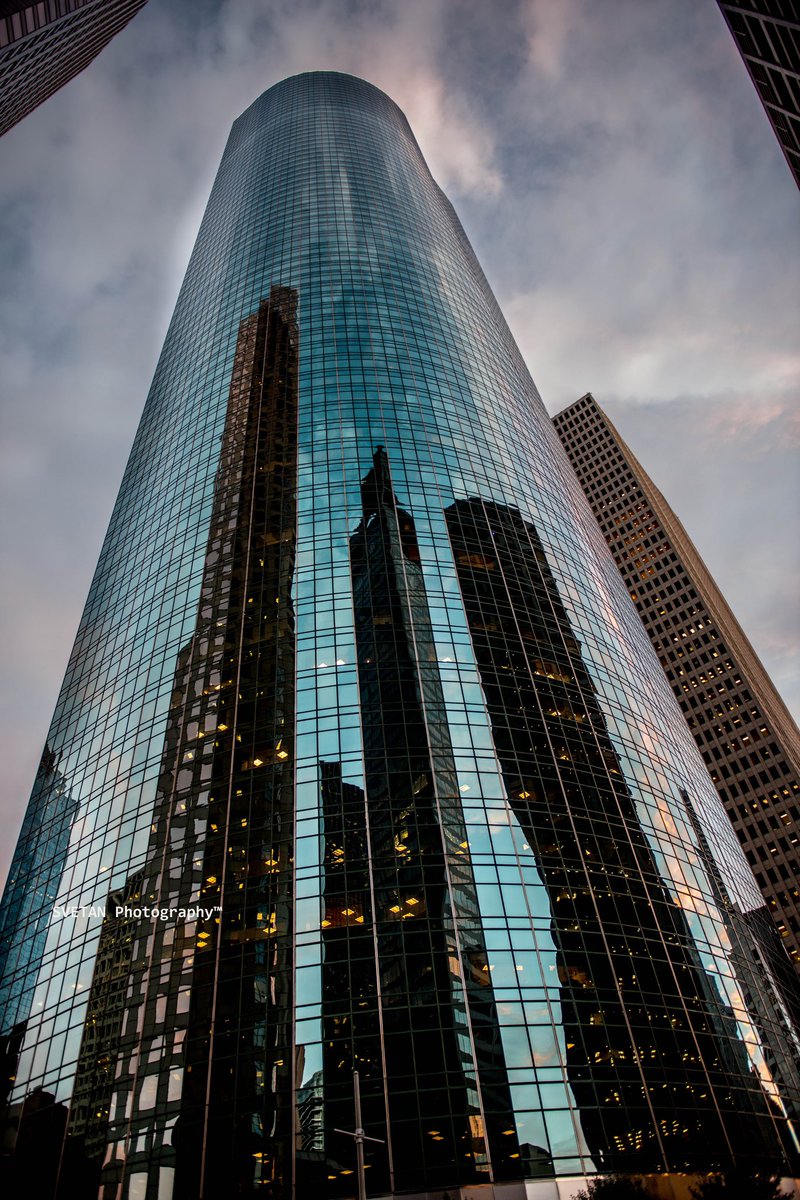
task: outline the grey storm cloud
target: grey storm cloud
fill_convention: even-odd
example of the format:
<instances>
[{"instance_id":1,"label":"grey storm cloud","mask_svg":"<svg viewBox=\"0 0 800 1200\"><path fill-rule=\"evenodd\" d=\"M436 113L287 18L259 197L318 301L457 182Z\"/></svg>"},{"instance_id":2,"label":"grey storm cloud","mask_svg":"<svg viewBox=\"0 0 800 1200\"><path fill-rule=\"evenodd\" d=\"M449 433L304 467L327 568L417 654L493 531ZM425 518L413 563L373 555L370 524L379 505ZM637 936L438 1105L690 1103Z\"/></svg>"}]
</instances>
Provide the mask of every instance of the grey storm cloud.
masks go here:
<instances>
[{"instance_id":1,"label":"grey storm cloud","mask_svg":"<svg viewBox=\"0 0 800 1200\"><path fill-rule=\"evenodd\" d=\"M0 802L10 843L16 834L97 556L170 314L231 122L264 88L299 70L336 69L364 76L388 92L405 110L434 174L454 203L551 412L590 389L608 411L685 523L786 698L797 707L797 548L789 533L800 505L792 452L797 372L797 191L738 55L713 0L494 0L152 0L86 71L0 141L0 338L3 354L2 524L4 769Z\"/></svg>"}]
</instances>

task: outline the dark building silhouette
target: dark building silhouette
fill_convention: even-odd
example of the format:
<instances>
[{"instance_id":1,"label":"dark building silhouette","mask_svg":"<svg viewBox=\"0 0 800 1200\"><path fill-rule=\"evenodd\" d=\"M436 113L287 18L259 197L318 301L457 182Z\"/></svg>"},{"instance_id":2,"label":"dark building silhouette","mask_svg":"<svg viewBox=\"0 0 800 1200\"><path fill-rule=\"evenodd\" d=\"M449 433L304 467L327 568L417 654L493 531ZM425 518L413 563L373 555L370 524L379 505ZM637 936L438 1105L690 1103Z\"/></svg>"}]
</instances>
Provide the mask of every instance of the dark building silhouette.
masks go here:
<instances>
[{"instance_id":1,"label":"dark building silhouette","mask_svg":"<svg viewBox=\"0 0 800 1200\"><path fill-rule=\"evenodd\" d=\"M58 1183L69 1113L68 1105L58 1101L53 1094L37 1086L24 1099L8 1106L2 1114L2 1154L0 1158L0 1179L5 1193L14 1196L28 1196L33 1200L52 1200Z\"/></svg>"},{"instance_id":2,"label":"dark building silhouette","mask_svg":"<svg viewBox=\"0 0 800 1200\"><path fill-rule=\"evenodd\" d=\"M476 654L512 809L535 855L551 903L566 1044L566 1070L590 1152L600 1170L646 1172L656 1159L660 1171L698 1171L722 1164L730 1153L730 1140L746 1139L754 1158L770 1165L771 1107L755 1080L742 1087L748 1070L729 1003L704 970L677 893L665 886L596 700L595 691L534 526L510 508L470 498L445 510ZM707 1106L709 1085L723 1120L712 1120Z\"/></svg>"},{"instance_id":3,"label":"dark building silhouette","mask_svg":"<svg viewBox=\"0 0 800 1200\"><path fill-rule=\"evenodd\" d=\"M796 0L718 0L721 11L743 59L796 182L800 185L800 10Z\"/></svg>"},{"instance_id":4,"label":"dark building silhouette","mask_svg":"<svg viewBox=\"0 0 800 1200\"><path fill-rule=\"evenodd\" d=\"M133 950L133 941L139 922L126 911L141 903L142 871L128 879L125 886L109 894L98 948L70 1108L59 1183L64 1200L83 1190L97 1189L100 1170L106 1147L108 1123Z\"/></svg>"},{"instance_id":5,"label":"dark building silhouette","mask_svg":"<svg viewBox=\"0 0 800 1200\"><path fill-rule=\"evenodd\" d=\"M174 1173L176 1196L220 1195L233 1185L239 1194L287 1172L281 1158L290 1151L293 1110L291 1090L291 961L287 949L291 920L294 625L292 598L295 534L294 500L297 450L297 293L275 285L257 311L240 324L195 637L182 654L176 681L143 896L160 905L201 904L217 911L174 931L185 952L176 959L173 931L143 924L135 948L114 1119L125 1125L130 1098L138 1108L137 1127L170 1129L157 1151L144 1145L140 1154L123 1156L127 1171L139 1161ZM105 1195L114 1196L121 1168L113 1155L103 1172ZM158 1047L157 1059L141 1079L142 1012L146 1045ZM267 1130L276 1149L274 1157L263 1152Z\"/></svg>"},{"instance_id":6,"label":"dark building silhouette","mask_svg":"<svg viewBox=\"0 0 800 1200\"><path fill-rule=\"evenodd\" d=\"M519 1146L511 1125L511 1105L475 885L467 851L466 830L414 520L394 494L387 452L379 446L361 488L362 518L350 542L350 552L364 752L368 854L361 862L369 871L382 1022L365 1022L373 1038L379 1030L383 1041L370 1052L375 1072L383 1074L394 1164L394 1190L403 1191L487 1180L490 1154L506 1178L520 1175ZM360 1041L354 1041L354 1066L361 1067ZM358 923L358 901L347 899Z\"/></svg>"},{"instance_id":7,"label":"dark building silhouette","mask_svg":"<svg viewBox=\"0 0 800 1200\"><path fill-rule=\"evenodd\" d=\"M6 132L87 66L92 60L143 6L147 0L0 0L0 135Z\"/></svg>"},{"instance_id":8,"label":"dark building silhouette","mask_svg":"<svg viewBox=\"0 0 800 1200\"><path fill-rule=\"evenodd\" d=\"M800 734L776 689L677 516L592 396L587 395L554 417L554 424L615 559L750 864L792 961L800 968Z\"/></svg>"}]
</instances>

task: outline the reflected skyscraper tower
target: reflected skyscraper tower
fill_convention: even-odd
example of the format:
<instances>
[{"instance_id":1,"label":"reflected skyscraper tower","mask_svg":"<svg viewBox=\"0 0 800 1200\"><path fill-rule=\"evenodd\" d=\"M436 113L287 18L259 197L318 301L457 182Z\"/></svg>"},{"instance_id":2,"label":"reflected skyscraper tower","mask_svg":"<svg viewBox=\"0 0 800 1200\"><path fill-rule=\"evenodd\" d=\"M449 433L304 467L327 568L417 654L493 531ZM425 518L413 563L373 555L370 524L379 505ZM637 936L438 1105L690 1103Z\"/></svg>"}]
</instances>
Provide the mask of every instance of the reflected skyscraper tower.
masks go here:
<instances>
[{"instance_id":1,"label":"reflected skyscraper tower","mask_svg":"<svg viewBox=\"0 0 800 1200\"><path fill-rule=\"evenodd\" d=\"M30 1002L24 984L41 958L66 859L71 828L77 812L77 802L70 794L66 778L57 768L56 755L45 745L14 858L5 889L0 917L0 1020L5 1034L28 1016ZM25 938L18 937L20 928L25 929Z\"/></svg>"},{"instance_id":2,"label":"reflected skyscraper tower","mask_svg":"<svg viewBox=\"0 0 800 1200\"><path fill-rule=\"evenodd\" d=\"M684 1173L740 1161L792 1170L797 1079L776 1041L786 1039L785 1017L753 969L746 917L762 900L639 621L459 222L428 170L401 111L375 87L347 76L315 72L272 87L233 126L123 482L48 741L76 803L56 890L59 905L89 905L85 915L52 918L34 955L17 955L13 987L27 1002L5 1034L17 1062L10 1099L19 1150L61 1136L59 1195L119 1200L208 1200L221 1196L345 1200L356 1195L353 1072L360 1078L369 1196L536 1197L553 1179L611 1171ZM131 918L92 913L108 897L138 899ZM23 909L8 931L12 947L27 937Z\"/></svg>"}]
</instances>

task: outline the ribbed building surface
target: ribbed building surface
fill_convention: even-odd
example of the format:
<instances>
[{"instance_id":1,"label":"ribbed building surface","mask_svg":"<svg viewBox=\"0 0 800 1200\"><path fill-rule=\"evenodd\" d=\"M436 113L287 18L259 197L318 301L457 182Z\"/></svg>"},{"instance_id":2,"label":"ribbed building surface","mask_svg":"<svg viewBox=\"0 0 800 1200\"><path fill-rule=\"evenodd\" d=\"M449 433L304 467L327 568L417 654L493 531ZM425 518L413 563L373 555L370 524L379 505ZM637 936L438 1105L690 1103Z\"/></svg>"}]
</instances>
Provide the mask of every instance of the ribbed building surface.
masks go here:
<instances>
[{"instance_id":1,"label":"ribbed building surface","mask_svg":"<svg viewBox=\"0 0 800 1200\"><path fill-rule=\"evenodd\" d=\"M0 135L6 132L87 66L92 60L144 5L147 0L37 0L0 0Z\"/></svg>"},{"instance_id":2,"label":"ribbed building surface","mask_svg":"<svg viewBox=\"0 0 800 1200\"><path fill-rule=\"evenodd\" d=\"M554 417L554 423L624 579L770 909L791 959L800 969L800 733L768 675L677 516L593 397L589 394Z\"/></svg>"},{"instance_id":3,"label":"ribbed building surface","mask_svg":"<svg viewBox=\"0 0 800 1200\"><path fill-rule=\"evenodd\" d=\"M720 8L743 59L795 179L800 187L800 5L797 0L718 0Z\"/></svg>"},{"instance_id":4,"label":"ribbed building surface","mask_svg":"<svg viewBox=\"0 0 800 1200\"><path fill-rule=\"evenodd\" d=\"M56 900L85 910L56 918L47 899L15 908L5 932L8 963L11 1169L91 1200L193 1200L231 1195L281 1200L354 1197L354 1069L360 1076L368 1195L514 1200L553 1196L552 1181L608 1171L702 1172L738 1154L791 1171L796 1144L790 1121L799 1094L791 1031L754 933L762 898L637 615L452 207L432 179L401 111L375 87L347 76L315 72L273 86L235 122L186 274L98 566L47 743L61 814L40 785L13 868L14 896L35 882L39 827L73 807Z\"/></svg>"}]
</instances>

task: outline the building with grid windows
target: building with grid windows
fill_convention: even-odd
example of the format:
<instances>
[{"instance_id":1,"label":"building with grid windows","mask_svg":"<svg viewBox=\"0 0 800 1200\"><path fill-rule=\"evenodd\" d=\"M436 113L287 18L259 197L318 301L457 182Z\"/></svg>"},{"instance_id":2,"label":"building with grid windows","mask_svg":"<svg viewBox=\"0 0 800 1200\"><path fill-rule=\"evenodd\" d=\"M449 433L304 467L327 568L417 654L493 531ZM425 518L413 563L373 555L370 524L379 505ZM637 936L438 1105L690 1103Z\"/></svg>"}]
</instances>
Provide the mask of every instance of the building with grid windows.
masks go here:
<instances>
[{"instance_id":1,"label":"building with grid windows","mask_svg":"<svg viewBox=\"0 0 800 1200\"><path fill-rule=\"evenodd\" d=\"M7 131L86 67L143 6L147 0L0 0L0 136Z\"/></svg>"},{"instance_id":2,"label":"building with grid windows","mask_svg":"<svg viewBox=\"0 0 800 1200\"><path fill-rule=\"evenodd\" d=\"M797 0L718 0L721 11L739 50L796 181L800 187L800 5Z\"/></svg>"},{"instance_id":3,"label":"building with grid windows","mask_svg":"<svg viewBox=\"0 0 800 1200\"><path fill-rule=\"evenodd\" d=\"M12 906L4 930L9 1007L4 1013L6 1171L14 1179L36 1179L41 1196L117 1200L204 1200L231 1195L286 1200L347 1200L357 1195L355 1073L359 1074L367 1195L487 1200L543 1200L571 1194L593 1173L703 1172L739 1159L796 1174L797 1034L762 945L763 900L625 588L453 209L433 180L400 109L372 85L345 75L311 72L271 87L234 123L153 381L48 736L48 769L64 802L50 814L47 788L35 791L13 868ZM57 883L21 904L37 875L36 840L53 820Z\"/></svg>"},{"instance_id":4,"label":"building with grid windows","mask_svg":"<svg viewBox=\"0 0 800 1200\"><path fill-rule=\"evenodd\" d=\"M800 736L795 723L677 516L592 396L588 394L552 419L623 577L769 907L791 959L800 969Z\"/></svg>"}]
</instances>

